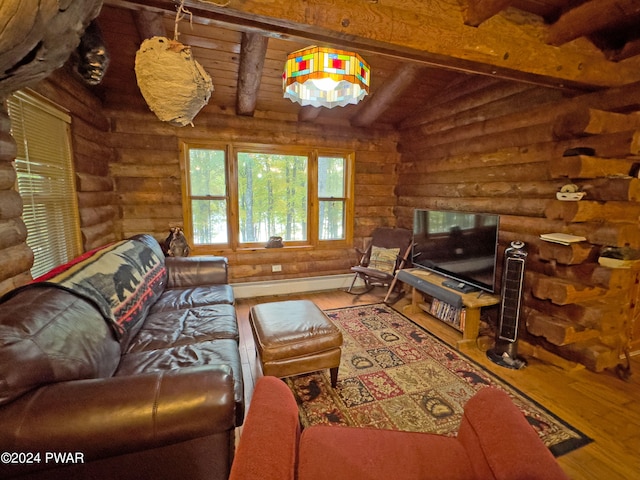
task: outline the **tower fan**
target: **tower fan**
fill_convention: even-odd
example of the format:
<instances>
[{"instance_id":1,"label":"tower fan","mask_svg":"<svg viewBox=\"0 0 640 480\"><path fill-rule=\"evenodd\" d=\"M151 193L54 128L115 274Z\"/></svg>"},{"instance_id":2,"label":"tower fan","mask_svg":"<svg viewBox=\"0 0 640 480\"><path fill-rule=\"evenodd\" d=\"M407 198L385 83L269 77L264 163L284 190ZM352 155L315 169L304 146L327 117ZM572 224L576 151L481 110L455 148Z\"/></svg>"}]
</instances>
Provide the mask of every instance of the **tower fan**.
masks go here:
<instances>
[{"instance_id":1,"label":"tower fan","mask_svg":"<svg viewBox=\"0 0 640 480\"><path fill-rule=\"evenodd\" d=\"M525 262L528 254L525 249L525 244L521 241L513 241L505 251L503 278L501 293L502 299L498 329L496 335L495 347L487 352L487 357L496 364L513 369L519 369L525 366L525 362L518 358L517 345L519 325L523 293Z\"/></svg>"}]
</instances>

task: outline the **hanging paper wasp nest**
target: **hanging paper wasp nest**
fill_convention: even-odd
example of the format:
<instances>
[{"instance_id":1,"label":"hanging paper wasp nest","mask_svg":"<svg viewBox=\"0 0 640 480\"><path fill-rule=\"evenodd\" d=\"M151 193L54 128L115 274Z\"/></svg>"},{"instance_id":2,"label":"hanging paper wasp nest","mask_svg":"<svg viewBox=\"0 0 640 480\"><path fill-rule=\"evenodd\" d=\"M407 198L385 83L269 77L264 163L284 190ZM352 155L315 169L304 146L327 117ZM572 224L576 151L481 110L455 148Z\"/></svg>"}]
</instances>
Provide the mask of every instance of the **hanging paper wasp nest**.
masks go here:
<instances>
[{"instance_id":1,"label":"hanging paper wasp nest","mask_svg":"<svg viewBox=\"0 0 640 480\"><path fill-rule=\"evenodd\" d=\"M190 47L164 37L154 37L144 41L136 54L135 65L135 71L138 85L145 100L149 107L161 121L165 121L175 126L183 126L191 124L193 119L197 114L208 102L214 87L211 78L199 63L193 58Z\"/></svg>"}]
</instances>

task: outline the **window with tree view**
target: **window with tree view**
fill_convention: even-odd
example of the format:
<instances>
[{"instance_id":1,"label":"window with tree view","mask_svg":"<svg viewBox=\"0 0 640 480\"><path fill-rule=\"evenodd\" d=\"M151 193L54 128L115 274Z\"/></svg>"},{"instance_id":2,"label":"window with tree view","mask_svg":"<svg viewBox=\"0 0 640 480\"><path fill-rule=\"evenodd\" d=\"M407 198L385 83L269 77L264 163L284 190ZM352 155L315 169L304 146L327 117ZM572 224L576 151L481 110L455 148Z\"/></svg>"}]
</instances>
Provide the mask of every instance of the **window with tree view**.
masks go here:
<instances>
[{"instance_id":1,"label":"window with tree view","mask_svg":"<svg viewBox=\"0 0 640 480\"><path fill-rule=\"evenodd\" d=\"M192 215L191 232L194 244L226 244L228 240L227 221L226 169L225 150L197 149L189 149L189 172L191 199L191 209Z\"/></svg>"},{"instance_id":2,"label":"window with tree view","mask_svg":"<svg viewBox=\"0 0 640 480\"><path fill-rule=\"evenodd\" d=\"M346 191L345 176L346 170L345 157L319 157L318 162L318 186L319 208L319 236L320 240L336 240L344 238Z\"/></svg>"},{"instance_id":3,"label":"window with tree view","mask_svg":"<svg viewBox=\"0 0 640 480\"><path fill-rule=\"evenodd\" d=\"M185 187L188 197L188 207L185 211L185 229L195 246L250 247L263 247L272 236L281 236L286 246L313 245L322 242L345 242L349 241L352 204L352 155L348 153L323 152L316 149L292 149L288 148L228 146L219 148L185 145L185 160L188 164L184 170L188 174Z\"/></svg>"},{"instance_id":4,"label":"window with tree view","mask_svg":"<svg viewBox=\"0 0 640 480\"><path fill-rule=\"evenodd\" d=\"M308 165L307 156L270 154L249 152L238 152L239 243L264 243L272 236L281 236L286 241L307 241L308 187Z\"/></svg>"}]
</instances>

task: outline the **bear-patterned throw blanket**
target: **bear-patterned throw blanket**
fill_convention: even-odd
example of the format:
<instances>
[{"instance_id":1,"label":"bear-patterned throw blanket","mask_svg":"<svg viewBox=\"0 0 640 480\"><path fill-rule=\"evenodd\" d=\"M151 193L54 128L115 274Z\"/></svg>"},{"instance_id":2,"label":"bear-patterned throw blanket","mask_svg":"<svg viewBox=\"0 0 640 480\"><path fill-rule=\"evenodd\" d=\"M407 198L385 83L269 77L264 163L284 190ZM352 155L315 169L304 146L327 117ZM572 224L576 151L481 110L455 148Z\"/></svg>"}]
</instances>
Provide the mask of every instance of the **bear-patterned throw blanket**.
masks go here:
<instances>
[{"instance_id":1,"label":"bear-patterned throw blanket","mask_svg":"<svg viewBox=\"0 0 640 480\"><path fill-rule=\"evenodd\" d=\"M119 340L145 316L149 306L163 291L166 280L166 271L163 259L151 248L141 241L123 240L89 252L69 263L55 269L34 281L30 286L41 285L54 286L65 289L94 303L106 320L110 322Z\"/></svg>"}]
</instances>

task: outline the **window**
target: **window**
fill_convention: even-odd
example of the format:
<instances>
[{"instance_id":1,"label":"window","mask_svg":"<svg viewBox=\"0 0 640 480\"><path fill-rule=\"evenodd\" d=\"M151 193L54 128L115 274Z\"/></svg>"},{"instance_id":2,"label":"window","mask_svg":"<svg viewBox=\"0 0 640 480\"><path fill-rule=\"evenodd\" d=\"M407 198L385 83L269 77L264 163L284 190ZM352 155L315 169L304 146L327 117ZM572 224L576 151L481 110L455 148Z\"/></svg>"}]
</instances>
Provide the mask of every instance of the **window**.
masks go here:
<instances>
[{"instance_id":1,"label":"window","mask_svg":"<svg viewBox=\"0 0 640 480\"><path fill-rule=\"evenodd\" d=\"M332 152L315 149L299 149L237 145L211 146L184 143L182 147L185 199L185 230L194 247L235 248L263 248L271 236L281 236L286 246L324 245L333 242L350 243L353 203L352 197L353 155L348 152Z\"/></svg>"},{"instance_id":2,"label":"window","mask_svg":"<svg viewBox=\"0 0 640 480\"><path fill-rule=\"evenodd\" d=\"M269 154L245 151L237 152L238 178L239 244L259 242L263 244L272 236L281 236L285 242L305 242L308 238L307 224L308 220L308 157L300 155Z\"/></svg>"},{"instance_id":3,"label":"window","mask_svg":"<svg viewBox=\"0 0 640 480\"><path fill-rule=\"evenodd\" d=\"M345 210L347 202L346 192L347 192L346 178L347 166L345 157L319 157L318 164L319 228L319 240L336 240L344 238L345 216Z\"/></svg>"},{"instance_id":4,"label":"window","mask_svg":"<svg viewBox=\"0 0 640 480\"><path fill-rule=\"evenodd\" d=\"M191 232L194 244L224 244L228 243L227 216L226 163L224 150L189 149L189 172L191 199L190 207L193 219Z\"/></svg>"},{"instance_id":5,"label":"window","mask_svg":"<svg viewBox=\"0 0 640 480\"><path fill-rule=\"evenodd\" d=\"M70 116L46 100L34 94L22 91L14 94L8 99L8 109L11 122L11 131L17 145L17 153L15 164L17 175L17 188L23 200L23 218L28 232L27 243L34 253L34 263L30 274L35 278L60 265L65 263L81 253L81 239L70 143Z\"/></svg>"}]
</instances>

